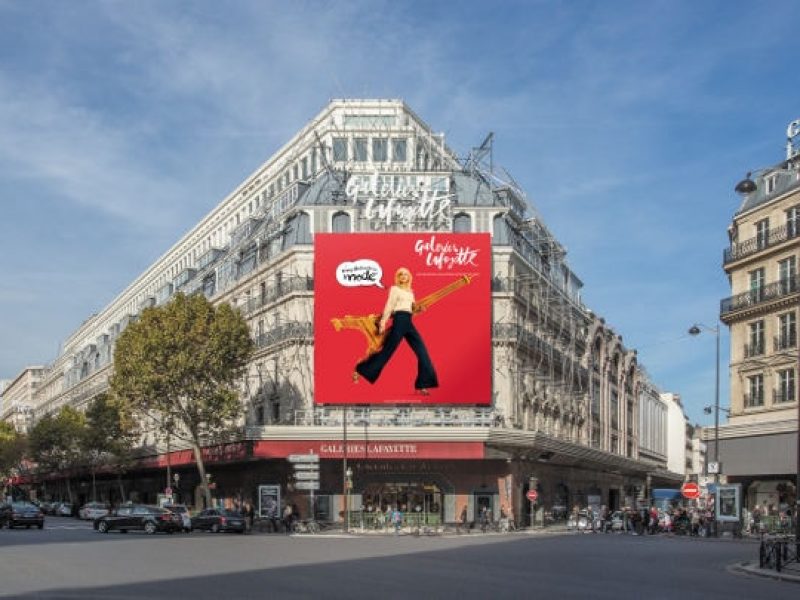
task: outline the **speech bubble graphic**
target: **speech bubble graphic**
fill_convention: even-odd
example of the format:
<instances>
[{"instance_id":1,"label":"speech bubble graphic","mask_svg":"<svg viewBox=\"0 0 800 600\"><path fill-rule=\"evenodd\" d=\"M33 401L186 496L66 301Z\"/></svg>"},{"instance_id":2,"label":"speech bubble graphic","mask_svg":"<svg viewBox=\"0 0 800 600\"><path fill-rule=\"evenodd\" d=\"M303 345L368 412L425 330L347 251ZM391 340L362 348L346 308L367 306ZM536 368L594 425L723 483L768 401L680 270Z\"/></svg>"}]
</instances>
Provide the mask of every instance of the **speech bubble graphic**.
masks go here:
<instances>
[{"instance_id":1,"label":"speech bubble graphic","mask_svg":"<svg viewBox=\"0 0 800 600\"><path fill-rule=\"evenodd\" d=\"M360 259L355 261L341 263L337 266L336 273L336 277L339 284L345 287L376 286L380 288L384 288L381 282L382 274L382 268L376 261L368 259Z\"/></svg>"}]
</instances>

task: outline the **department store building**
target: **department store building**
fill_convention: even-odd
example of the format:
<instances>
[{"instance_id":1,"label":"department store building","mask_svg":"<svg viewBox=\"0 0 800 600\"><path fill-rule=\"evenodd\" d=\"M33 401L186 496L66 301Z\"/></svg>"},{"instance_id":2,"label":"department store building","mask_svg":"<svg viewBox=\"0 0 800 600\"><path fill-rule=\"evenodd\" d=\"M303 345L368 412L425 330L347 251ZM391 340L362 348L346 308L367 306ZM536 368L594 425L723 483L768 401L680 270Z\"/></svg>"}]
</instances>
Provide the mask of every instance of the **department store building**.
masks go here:
<instances>
[{"instance_id":1,"label":"department store building","mask_svg":"<svg viewBox=\"0 0 800 600\"><path fill-rule=\"evenodd\" d=\"M492 135L462 159L401 100L338 100L331 103L99 313L85 321L64 344L59 358L42 372L29 401L36 419L67 404L83 407L109 384L115 340L144 307L163 305L176 293L197 294L238 307L250 326L257 348L240 388L245 418L225 440L210 440L205 453L217 499L255 499L259 485L278 485L284 499L307 512L308 486L294 477L289 455L314 453L320 456L319 490L315 490L318 517L340 519L349 488L349 510L358 511L398 504L440 520L454 521L464 508L473 516L485 505L497 517L502 510L527 523L533 508L525 493L537 490L536 517L542 521L558 518L574 505L632 506L647 495L649 486L679 485L685 476L666 470L666 407L633 351L624 346L622 338L581 302L581 280L569 267L564 250L509 175L492 164ZM371 258L368 249L415 237L422 246L450 253L456 240L476 240L487 248L479 275L467 287L481 304L474 316L486 325L483 367L461 369L465 379L484 373L486 385L442 387L426 396L369 397L370 384L342 371L341 381L321 380L314 366L348 352L348 345L365 343L358 329L337 331L337 344L314 348L331 323L318 320L321 284L314 242L322 239L347 262ZM165 471L169 465L177 498L191 504L202 501L191 451L158 437L154 429L145 434L139 461L125 477L128 496L152 502L165 486ZM440 299L416 321L423 336L434 321L464 309L467 292L457 291ZM464 350L464 334L453 330L449 339L427 338L438 369ZM112 478L100 482L101 495L113 499L117 485ZM365 240L363 253L350 256L343 249L352 241ZM374 310L381 311L385 289L356 290L382 297ZM387 290L395 270L384 267L383 281ZM435 282L420 275L414 288Z\"/></svg>"}]
</instances>

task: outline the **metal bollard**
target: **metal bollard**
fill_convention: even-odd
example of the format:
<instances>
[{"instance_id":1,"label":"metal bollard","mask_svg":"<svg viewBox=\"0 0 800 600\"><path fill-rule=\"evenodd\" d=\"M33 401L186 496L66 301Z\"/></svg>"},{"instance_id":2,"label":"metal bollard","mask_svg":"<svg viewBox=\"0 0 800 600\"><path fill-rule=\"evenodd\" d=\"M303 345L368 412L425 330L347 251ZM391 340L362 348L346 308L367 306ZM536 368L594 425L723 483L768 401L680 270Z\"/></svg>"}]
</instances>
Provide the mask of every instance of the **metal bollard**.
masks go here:
<instances>
[{"instance_id":1,"label":"metal bollard","mask_svg":"<svg viewBox=\"0 0 800 600\"><path fill-rule=\"evenodd\" d=\"M778 545L775 552L776 558L775 560L776 564L776 571L779 572L781 571L782 561L781 542L774 542Z\"/></svg>"},{"instance_id":2,"label":"metal bollard","mask_svg":"<svg viewBox=\"0 0 800 600\"><path fill-rule=\"evenodd\" d=\"M765 542L762 540L760 544L759 553L759 568L763 569L765 564L766 551L765 548Z\"/></svg>"}]
</instances>

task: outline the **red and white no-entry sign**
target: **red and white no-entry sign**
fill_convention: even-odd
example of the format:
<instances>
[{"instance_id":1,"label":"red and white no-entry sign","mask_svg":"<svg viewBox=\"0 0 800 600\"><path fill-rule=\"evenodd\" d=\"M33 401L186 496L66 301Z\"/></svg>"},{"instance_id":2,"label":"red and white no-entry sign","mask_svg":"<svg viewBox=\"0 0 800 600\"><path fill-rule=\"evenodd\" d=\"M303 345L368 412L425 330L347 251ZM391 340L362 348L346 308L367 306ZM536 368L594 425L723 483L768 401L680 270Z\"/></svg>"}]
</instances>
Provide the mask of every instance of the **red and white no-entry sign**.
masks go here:
<instances>
[{"instance_id":1,"label":"red and white no-entry sign","mask_svg":"<svg viewBox=\"0 0 800 600\"><path fill-rule=\"evenodd\" d=\"M700 488L698 484L694 482L687 482L682 485L681 490L681 494L687 499L698 499L701 494Z\"/></svg>"},{"instance_id":2,"label":"red and white no-entry sign","mask_svg":"<svg viewBox=\"0 0 800 600\"><path fill-rule=\"evenodd\" d=\"M538 492L535 490L529 490L526 495L527 499L532 502L536 501L538 497Z\"/></svg>"}]
</instances>

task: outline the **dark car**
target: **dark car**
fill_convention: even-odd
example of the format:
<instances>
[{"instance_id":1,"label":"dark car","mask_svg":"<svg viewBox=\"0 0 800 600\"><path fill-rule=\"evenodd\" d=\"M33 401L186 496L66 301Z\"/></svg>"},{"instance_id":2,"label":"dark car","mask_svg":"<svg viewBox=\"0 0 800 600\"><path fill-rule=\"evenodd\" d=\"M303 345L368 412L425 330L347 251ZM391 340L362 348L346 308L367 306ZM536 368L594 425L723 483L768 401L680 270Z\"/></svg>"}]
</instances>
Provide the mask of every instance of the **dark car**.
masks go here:
<instances>
[{"instance_id":1,"label":"dark car","mask_svg":"<svg viewBox=\"0 0 800 600\"><path fill-rule=\"evenodd\" d=\"M191 519L191 523L192 529L208 530L214 533L224 531L234 531L238 533L244 533L245 529L245 520L243 515L239 512L225 509L211 508L202 511Z\"/></svg>"},{"instance_id":2,"label":"dark car","mask_svg":"<svg viewBox=\"0 0 800 600\"><path fill-rule=\"evenodd\" d=\"M106 533L112 530L118 530L123 533L132 530L142 530L149 534L153 534L159 531L171 533L181 530L183 525L180 516L171 511L157 506L143 505L124 505L107 515L94 519L94 528L101 533Z\"/></svg>"},{"instance_id":3,"label":"dark car","mask_svg":"<svg viewBox=\"0 0 800 600\"><path fill-rule=\"evenodd\" d=\"M13 502L0 505L0 528L4 525L10 528L23 525L27 528L35 526L42 530L44 526L44 515L38 506L28 502Z\"/></svg>"}]
</instances>

